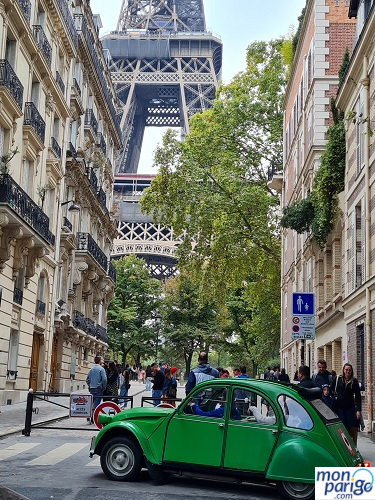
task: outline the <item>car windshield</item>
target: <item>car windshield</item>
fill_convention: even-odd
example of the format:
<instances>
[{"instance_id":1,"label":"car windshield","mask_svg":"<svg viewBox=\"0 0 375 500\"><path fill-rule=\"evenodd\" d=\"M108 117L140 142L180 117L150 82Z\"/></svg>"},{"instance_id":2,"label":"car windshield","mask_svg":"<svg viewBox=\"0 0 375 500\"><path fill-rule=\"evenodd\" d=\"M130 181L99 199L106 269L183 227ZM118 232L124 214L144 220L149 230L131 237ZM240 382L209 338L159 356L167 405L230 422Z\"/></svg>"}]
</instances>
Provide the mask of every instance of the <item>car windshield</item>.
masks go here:
<instances>
[{"instance_id":1,"label":"car windshield","mask_svg":"<svg viewBox=\"0 0 375 500\"><path fill-rule=\"evenodd\" d=\"M310 403L315 409L325 422L330 422L339 420L339 418L321 399L318 399L310 401Z\"/></svg>"}]
</instances>

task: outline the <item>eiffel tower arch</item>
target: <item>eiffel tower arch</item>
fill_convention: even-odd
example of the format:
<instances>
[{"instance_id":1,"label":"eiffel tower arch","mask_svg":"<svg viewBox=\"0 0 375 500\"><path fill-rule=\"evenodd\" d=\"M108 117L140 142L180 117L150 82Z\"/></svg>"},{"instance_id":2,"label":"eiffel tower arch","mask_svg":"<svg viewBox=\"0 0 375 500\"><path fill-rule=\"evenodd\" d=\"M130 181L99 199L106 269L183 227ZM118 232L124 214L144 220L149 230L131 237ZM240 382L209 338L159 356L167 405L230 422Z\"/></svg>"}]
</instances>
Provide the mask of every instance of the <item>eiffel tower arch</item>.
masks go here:
<instances>
[{"instance_id":1,"label":"eiffel tower arch","mask_svg":"<svg viewBox=\"0 0 375 500\"><path fill-rule=\"evenodd\" d=\"M140 213L138 202L141 191L152 181L137 174L145 127L180 127L184 136L189 130L189 118L197 112L201 112L211 107L221 75L222 61L222 41L206 30L203 0L123 0L116 30L102 38L102 47L110 53L109 66L121 107L118 111L121 117L120 124L123 142L123 148L115 167L115 210L119 216L118 237L115 241L112 256L116 258L133 253L145 259L153 276L163 280L174 274L176 270L175 252L179 242L170 228L161 227Z\"/></svg>"}]
</instances>

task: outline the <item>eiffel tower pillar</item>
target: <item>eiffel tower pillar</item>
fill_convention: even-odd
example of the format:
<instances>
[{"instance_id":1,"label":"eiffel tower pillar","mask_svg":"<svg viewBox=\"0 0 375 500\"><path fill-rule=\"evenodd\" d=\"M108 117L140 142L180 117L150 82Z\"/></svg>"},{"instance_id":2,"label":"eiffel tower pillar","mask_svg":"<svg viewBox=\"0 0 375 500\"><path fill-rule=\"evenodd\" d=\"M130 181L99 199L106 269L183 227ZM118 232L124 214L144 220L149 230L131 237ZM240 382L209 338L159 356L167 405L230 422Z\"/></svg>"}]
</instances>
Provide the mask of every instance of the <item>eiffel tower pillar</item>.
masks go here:
<instances>
[{"instance_id":1,"label":"eiffel tower pillar","mask_svg":"<svg viewBox=\"0 0 375 500\"><path fill-rule=\"evenodd\" d=\"M145 126L181 127L184 133L188 132L188 120L194 113L203 111L211 106L221 74L222 58L222 42L206 30L203 0L123 0L116 31L102 38L103 47L109 50L111 57L110 70L121 105L121 128L123 137L123 149L116 166L116 173L133 173L137 172Z\"/></svg>"}]
</instances>

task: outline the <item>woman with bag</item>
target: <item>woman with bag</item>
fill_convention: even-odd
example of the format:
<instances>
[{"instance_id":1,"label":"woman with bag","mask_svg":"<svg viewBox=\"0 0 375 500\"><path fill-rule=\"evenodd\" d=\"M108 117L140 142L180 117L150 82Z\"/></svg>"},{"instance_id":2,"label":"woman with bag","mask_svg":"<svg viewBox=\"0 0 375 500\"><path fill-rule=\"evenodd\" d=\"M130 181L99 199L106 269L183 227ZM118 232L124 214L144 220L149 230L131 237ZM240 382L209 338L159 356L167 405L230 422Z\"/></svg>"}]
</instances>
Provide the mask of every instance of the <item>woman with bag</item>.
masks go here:
<instances>
[{"instance_id":1,"label":"woman with bag","mask_svg":"<svg viewBox=\"0 0 375 500\"><path fill-rule=\"evenodd\" d=\"M107 384L106 390L104 394L107 396L113 396L115 402L117 401L118 391L118 387L117 383L118 379L118 372L115 364L112 360L108 365Z\"/></svg>"},{"instance_id":2,"label":"woman with bag","mask_svg":"<svg viewBox=\"0 0 375 500\"><path fill-rule=\"evenodd\" d=\"M120 388L120 398L128 396L128 391L130 388L130 374L128 369L125 369L122 374L123 378L121 387ZM127 406L128 400L122 400L123 406L125 409Z\"/></svg>"},{"instance_id":3,"label":"woman with bag","mask_svg":"<svg viewBox=\"0 0 375 500\"><path fill-rule=\"evenodd\" d=\"M177 394L177 382L174 376L174 375L177 371L177 367L174 367L170 368L166 368L164 372L165 378L162 395L163 399L167 399L167 400L170 398L175 399ZM169 403L173 406L175 406L175 401L171 401L169 399L168 404Z\"/></svg>"},{"instance_id":4,"label":"woman with bag","mask_svg":"<svg viewBox=\"0 0 375 500\"><path fill-rule=\"evenodd\" d=\"M342 421L354 441L355 445L357 444L358 429L360 425L361 413L361 398L360 389L358 381L353 374L353 368L351 364L347 363L343 367L343 373L334 379L331 384L331 389L334 395L335 403L335 411Z\"/></svg>"}]
</instances>

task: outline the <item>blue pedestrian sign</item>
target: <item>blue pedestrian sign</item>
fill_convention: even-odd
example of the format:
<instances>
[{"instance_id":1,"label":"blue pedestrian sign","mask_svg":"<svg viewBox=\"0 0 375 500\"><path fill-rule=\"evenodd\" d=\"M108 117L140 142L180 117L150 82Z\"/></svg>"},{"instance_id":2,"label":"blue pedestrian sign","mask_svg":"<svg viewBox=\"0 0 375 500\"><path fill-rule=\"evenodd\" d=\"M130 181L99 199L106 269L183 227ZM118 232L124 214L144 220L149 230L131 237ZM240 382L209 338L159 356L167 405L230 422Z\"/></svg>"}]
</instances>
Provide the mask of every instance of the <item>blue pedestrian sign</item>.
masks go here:
<instances>
[{"instance_id":1,"label":"blue pedestrian sign","mask_svg":"<svg viewBox=\"0 0 375 500\"><path fill-rule=\"evenodd\" d=\"M292 300L293 304L292 311L293 315L307 315L312 316L315 314L314 305L314 293L301 293L295 292L297 293L293 293L293 297Z\"/></svg>"}]
</instances>

